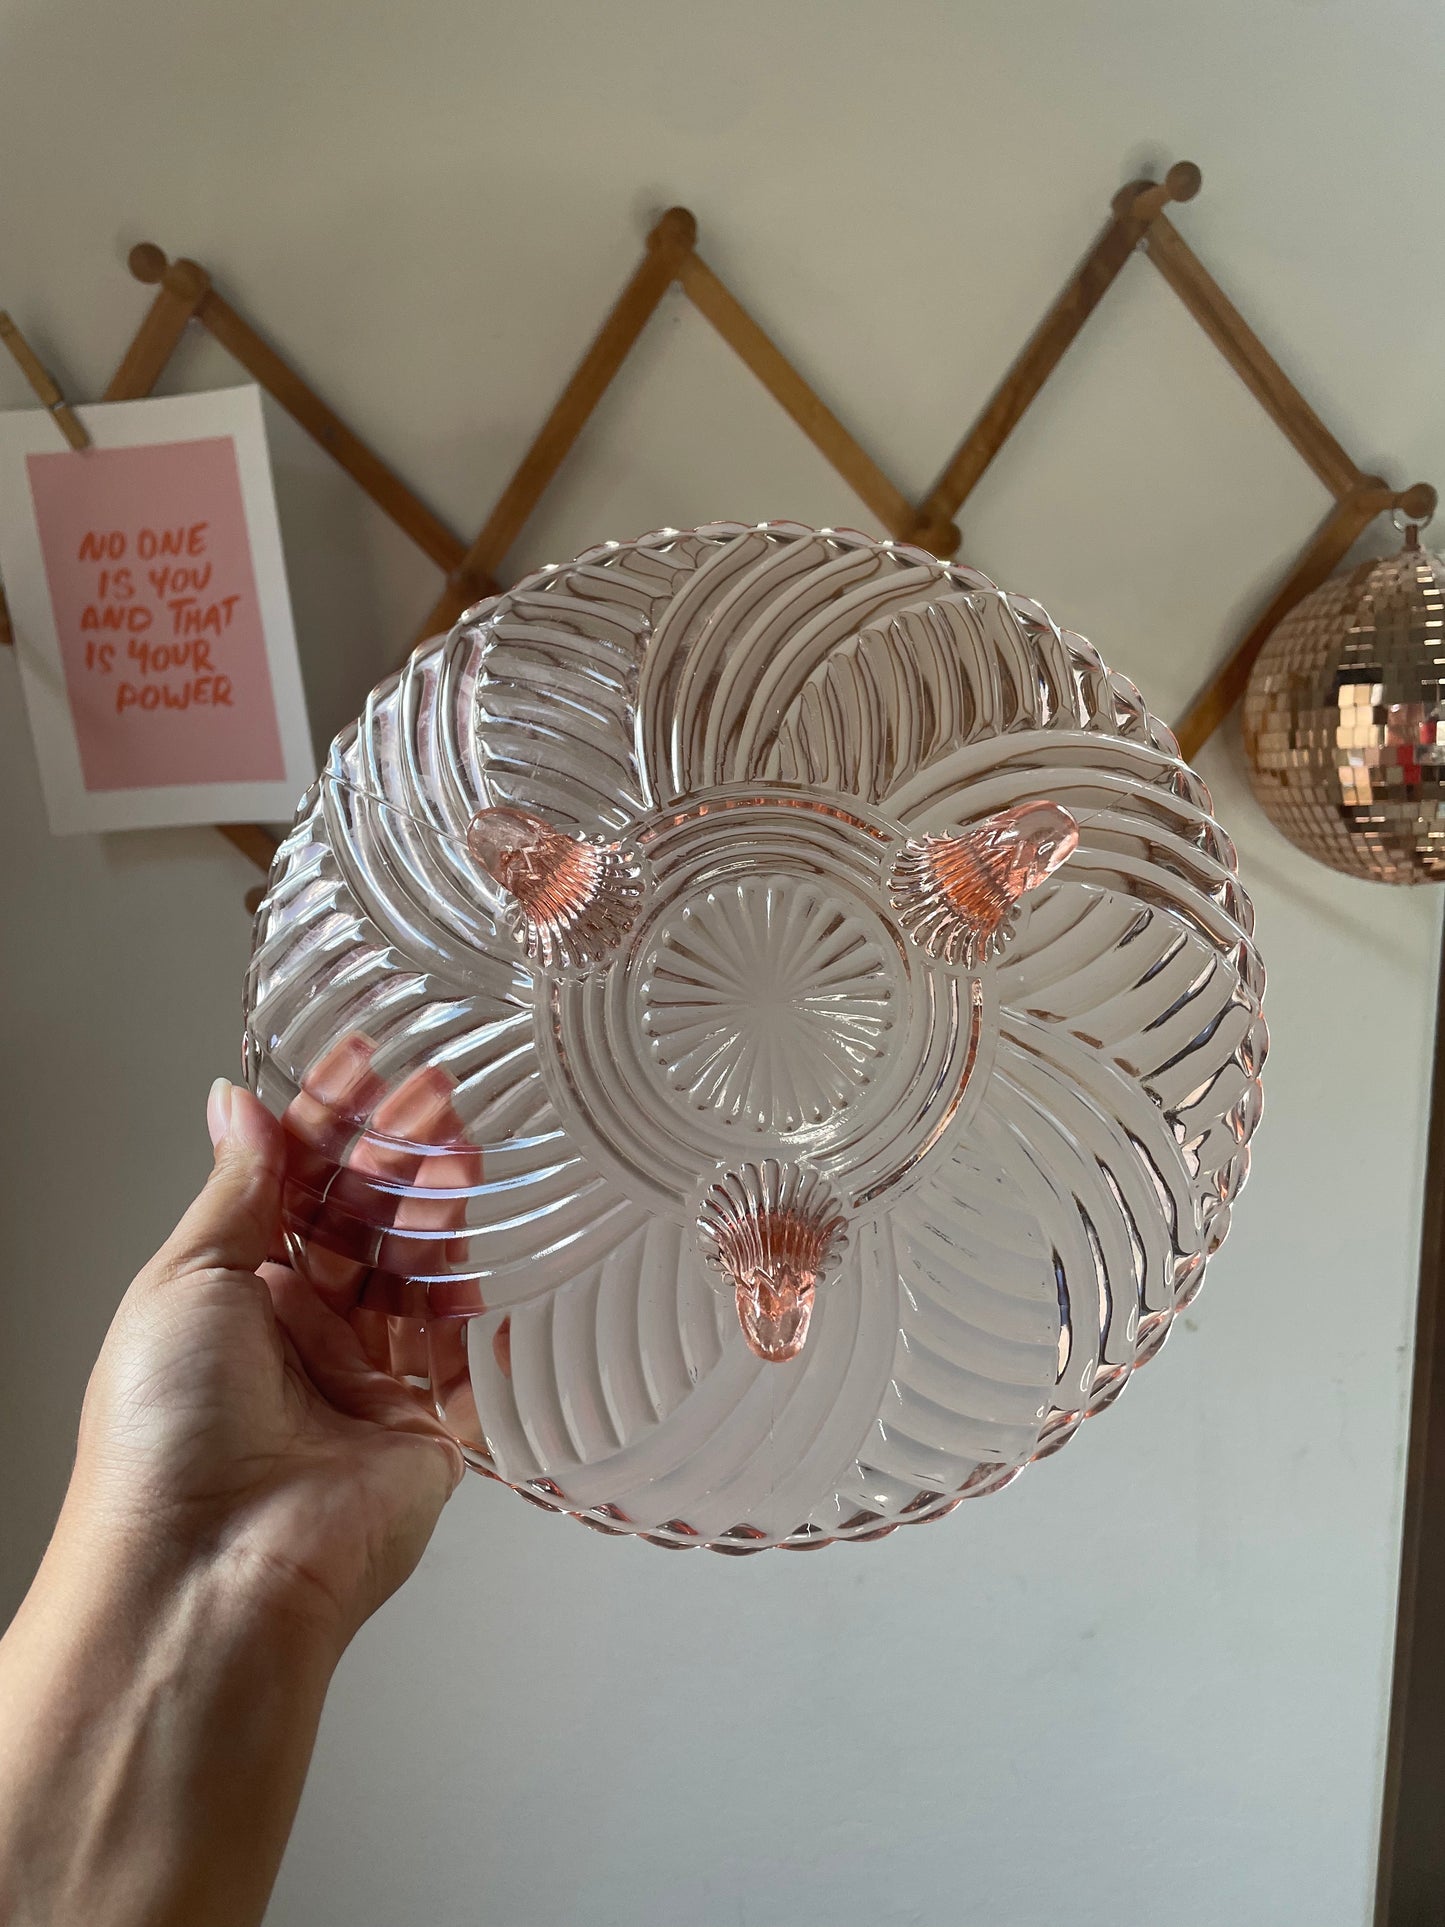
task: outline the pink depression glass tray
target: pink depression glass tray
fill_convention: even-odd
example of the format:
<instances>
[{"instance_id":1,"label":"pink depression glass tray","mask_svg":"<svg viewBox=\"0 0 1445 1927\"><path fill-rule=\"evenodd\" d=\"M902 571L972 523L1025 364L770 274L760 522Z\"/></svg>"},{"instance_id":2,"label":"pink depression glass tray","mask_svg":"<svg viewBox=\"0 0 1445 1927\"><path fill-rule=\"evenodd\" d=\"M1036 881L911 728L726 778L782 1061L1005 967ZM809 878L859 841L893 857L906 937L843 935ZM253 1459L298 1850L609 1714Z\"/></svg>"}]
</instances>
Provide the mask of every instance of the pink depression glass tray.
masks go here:
<instances>
[{"instance_id":1,"label":"pink depression glass tray","mask_svg":"<svg viewBox=\"0 0 1445 1927\"><path fill-rule=\"evenodd\" d=\"M246 986L248 1081L288 1128L287 1239L298 1265L347 1300L374 1354L429 1394L476 1469L605 1531L735 1552L877 1538L1004 1486L1115 1398L1197 1290L1247 1171L1266 1038L1250 905L1206 791L1132 685L1034 603L913 548L791 524L719 524L600 546L469 611L449 637L425 644L337 739L273 864Z\"/></svg>"}]
</instances>

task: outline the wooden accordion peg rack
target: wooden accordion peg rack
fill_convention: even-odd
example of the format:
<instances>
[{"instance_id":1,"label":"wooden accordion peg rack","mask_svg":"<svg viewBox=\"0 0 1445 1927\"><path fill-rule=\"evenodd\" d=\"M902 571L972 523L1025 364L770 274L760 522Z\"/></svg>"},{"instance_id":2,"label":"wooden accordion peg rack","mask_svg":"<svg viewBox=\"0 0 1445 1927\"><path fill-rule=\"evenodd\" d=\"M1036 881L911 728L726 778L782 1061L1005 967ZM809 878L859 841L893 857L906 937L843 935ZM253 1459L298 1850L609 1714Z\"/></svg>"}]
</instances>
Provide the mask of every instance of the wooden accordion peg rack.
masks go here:
<instances>
[{"instance_id":1,"label":"wooden accordion peg rack","mask_svg":"<svg viewBox=\"0 0 1445 1927\"><path fill-rule=\"evenodd\" d=\"M1110 219L918 505L883 471L698 253L696 219L685 207L666 210L648 236L641 259L477 535L469 545L440 519L395 471L358 437L214 285L205 267L142 242L128 256L132 275L158 292L105 391L107 402L150 394L190 324L204 326L444 574L443 589L417 628L414 643L448 628L468 605L499 590L507 556L669 287L677 284L893 538L947 558L959 551L959 512L1131 255L1144 253L1334 498L1333 506L1225 662L1210 676L1176 728L1182 752L1192 758L1240 698L1262 643L1285 612L1329 575L1372 519L1391 509L1423 522L1436 508L1435 490L1425 483L1400 491L1355 464L1187 244L1164 210L1194 198L1202 183L1198 166L1179 161L1160 182L1132 181L1113 198ZM265 825L230 824L219 830L262 870L268 869L278 839ZM41 364L24 349L48 392L19 352L12 325L6 339L63 428L69 411ZM0 640L8 638L0 601Z\"/></svg>"}]
</instances>

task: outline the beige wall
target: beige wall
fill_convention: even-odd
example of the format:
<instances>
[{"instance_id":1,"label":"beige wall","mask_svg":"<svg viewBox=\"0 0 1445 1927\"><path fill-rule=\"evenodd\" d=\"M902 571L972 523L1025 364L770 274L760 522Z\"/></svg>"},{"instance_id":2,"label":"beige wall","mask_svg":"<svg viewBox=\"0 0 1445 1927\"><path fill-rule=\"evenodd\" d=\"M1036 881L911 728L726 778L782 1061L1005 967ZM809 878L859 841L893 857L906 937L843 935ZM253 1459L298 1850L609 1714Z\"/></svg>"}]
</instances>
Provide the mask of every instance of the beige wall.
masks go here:
<instances>
[{"instance_id":1,"label":"beige wall","mask_svg":"<svg viewBox=\"0 0 1445 1927\"><path fill-rule=\"evenodd\" d=\"M1249 802L1231 733L1203 761L1258 904L1276 1041L1255 1176L1204 1299L1115 1413L1010 1492L929 1531L811 1559L675 1560L553 1522L476 1481L457 1498L416 1583L361 1639L342 1672L272 1917L276 1926L793 1927L1071 1920L1080 1927L1359 1927L1368 1917L1388 1672L1438 898L1344 883L1291 852ZM1421 0L1179 0L718 4L194 4L13 0L0 14L0 294L76 395L96 393L144 305L122 262L139 237L194 255L460 529L476 525L633 260L652 211L674 200L697 210L706 253L906 488L921 492L1131 172L1188 155L1207 183L1180 223L1360 459L1445 484L1439 333L1445 262L1435 231L1445 16ZM205 1168L200 1109L209 1077L235 1067L249 872L209 833L49 839L11 663L0 663L0 809L4 809L0 1604L18 1598L59 1500L85 1370L119 1290ZM1135 263L969 510L966 556L1084 631L1170 716L1324 505L1321 492L1143 263ZM767 514L868 524L863 512L680 299L669 299L514 559L516 569L661 522ZM318 741L350 715L436 587L433 574L282 418L272 439ZM177 359L176 385L232 381L233 368L203 341ZM27 398L0 366L0 406Z\"/></svg>"}]
</instances>

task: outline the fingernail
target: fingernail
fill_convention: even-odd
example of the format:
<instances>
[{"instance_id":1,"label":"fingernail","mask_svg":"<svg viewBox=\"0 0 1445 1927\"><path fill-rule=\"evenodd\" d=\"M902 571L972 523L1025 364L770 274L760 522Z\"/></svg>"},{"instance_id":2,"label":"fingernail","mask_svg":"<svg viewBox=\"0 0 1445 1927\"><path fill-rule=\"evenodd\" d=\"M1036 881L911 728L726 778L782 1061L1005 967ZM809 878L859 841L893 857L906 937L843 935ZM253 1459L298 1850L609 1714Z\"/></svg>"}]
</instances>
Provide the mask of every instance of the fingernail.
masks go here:
<instances>
[{"instance_id":1,"label":"fingernail","mask_svg":"<svg viewBox=\"0 0 1445 1927\"><path fill-rule=\"evenodd\" d=\"M233 1086L225 1077L217 1077L210 1088L206 1108L207 1128L213 1148L218 1150L229 1133L233 1096Z\"/></svg>"},{"instance_id":2,"label":"fingernail","mask_svg":"<svg viewBox=\"0 0 1445 1927\"><path fill-rule=\"evenodd\" d=\"M303 1084L309 1094L326 1104L337 1104L347 1097L369 1069L374 1048L370 1040L359 1033L351 1033L343 1038L308 1071Z\"/></svg>"}]
</instances>

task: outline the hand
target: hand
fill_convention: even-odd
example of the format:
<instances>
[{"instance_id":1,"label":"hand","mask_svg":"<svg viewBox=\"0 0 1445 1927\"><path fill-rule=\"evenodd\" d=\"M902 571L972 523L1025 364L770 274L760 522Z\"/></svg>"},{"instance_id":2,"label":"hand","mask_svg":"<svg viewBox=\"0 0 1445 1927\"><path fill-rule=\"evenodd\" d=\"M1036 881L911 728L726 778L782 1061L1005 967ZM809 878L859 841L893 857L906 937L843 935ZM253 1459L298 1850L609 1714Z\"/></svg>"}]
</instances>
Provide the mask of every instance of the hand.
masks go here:
<instances>
[{"instance_id":1,"label":"hand","mask_svg":"<svg viewBox=\"0 0 1445 1927\"><path fill-rule=\"evenodd\" d=\"M371 1072L366 1040L348 1039L316 1067L283 1126L246 1091L218 1081L207 1109L216 1162L203 1192L123 1298L87 1391L73 1481L42 1568L0 1646L0 1918L19 1927L81 1920L136 1927L258 1927L297 1805L330 1673L351 1632L410 1574L463 1467L459 1451L422 1400L382 1366L418 1344L422 1326L384 1303L408 1292L404 1264L457 1226L458 1185L480 1177L478 1154L462 1142L445 1075L428 1070L389 1094ZM328 1154L319 1215L307 1226L323 1244L355 1238L378 1198L367 1176L402 1177L408 1218L369 1229L360 1241L397 1270L347 1260L323 1269L319 1291L267 1256L279 1245L284 1165L295 1211Z\"/></svg>"},{"instance_id":2,"label":"hand","mask_svg":"<svg viewBox=\"0 0 1445 1927\"><path fill-rule=\"evenodd\" d=\"M367 1354L364 1319L346 1317L361 1286L361 1267L340 1265L325 1300L289 1267L265 1261L277 1247L287 1138L301 1128L315 1137L327 1104L304 1094L285 1130L248 1091L218 1080L207 1109L216 1162L209 1181L166 1244L130 1287L111 1327L86 1396L75 1471L58 1538L104 1550L106 1559L151 1561L165 1569L205 1564L263 1612L303 1620L339 1652L359 1624L411 1573L463 1468L460 1452L419 1397ZM377 1107L407 1108L405 1087Z\"/></svg>"}]
</instances>

